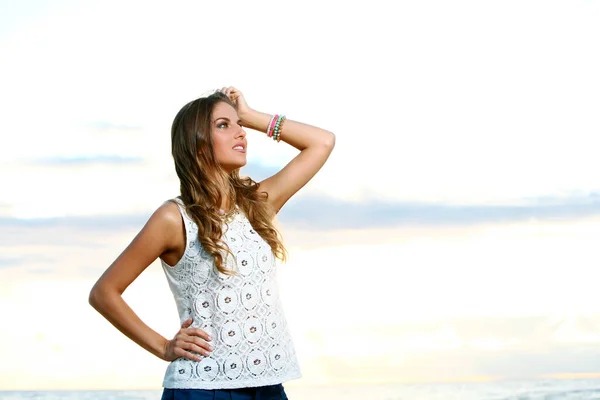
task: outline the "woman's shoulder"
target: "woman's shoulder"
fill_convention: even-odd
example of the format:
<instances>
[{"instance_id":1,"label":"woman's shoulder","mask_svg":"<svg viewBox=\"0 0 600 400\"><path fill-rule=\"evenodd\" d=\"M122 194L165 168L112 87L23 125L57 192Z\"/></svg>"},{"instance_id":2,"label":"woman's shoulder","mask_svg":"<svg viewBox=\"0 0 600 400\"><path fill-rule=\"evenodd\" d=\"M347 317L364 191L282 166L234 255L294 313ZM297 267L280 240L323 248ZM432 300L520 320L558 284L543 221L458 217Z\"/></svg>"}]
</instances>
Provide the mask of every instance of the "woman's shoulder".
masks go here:
<instances>
[{"instance_id":1,"label":"woman's shoulder","mask_svg":"<svg viewBox=\"0 0 600 400\"><path fill-rule=\"evenodd\" d=\"M182 222L181 214L179 210L178 206L174 200L168 200L156 209L150 218L150 222L154 225L170 232L172 228L177 230L181 228Z\"/></svg>"}]
</instances>

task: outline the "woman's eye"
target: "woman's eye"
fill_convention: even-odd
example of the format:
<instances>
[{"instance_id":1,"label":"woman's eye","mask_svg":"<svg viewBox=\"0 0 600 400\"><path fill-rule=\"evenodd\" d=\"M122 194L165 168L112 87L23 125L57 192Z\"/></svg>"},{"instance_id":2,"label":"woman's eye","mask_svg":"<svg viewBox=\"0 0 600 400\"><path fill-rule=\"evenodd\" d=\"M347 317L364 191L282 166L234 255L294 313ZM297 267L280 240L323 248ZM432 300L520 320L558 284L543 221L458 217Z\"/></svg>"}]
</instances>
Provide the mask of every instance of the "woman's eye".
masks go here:
<instances>
[{"instance_id":1,"label":"woman's eye","mask_svg":"<svg viewBox=\"0 0 600 400\"><path fill-rule=\"evenodd\" d=\"M220 123L216 126L221 129L227 128L228 124L225 122L221 122L223 123Z\"/></svg>"}]
</instances>

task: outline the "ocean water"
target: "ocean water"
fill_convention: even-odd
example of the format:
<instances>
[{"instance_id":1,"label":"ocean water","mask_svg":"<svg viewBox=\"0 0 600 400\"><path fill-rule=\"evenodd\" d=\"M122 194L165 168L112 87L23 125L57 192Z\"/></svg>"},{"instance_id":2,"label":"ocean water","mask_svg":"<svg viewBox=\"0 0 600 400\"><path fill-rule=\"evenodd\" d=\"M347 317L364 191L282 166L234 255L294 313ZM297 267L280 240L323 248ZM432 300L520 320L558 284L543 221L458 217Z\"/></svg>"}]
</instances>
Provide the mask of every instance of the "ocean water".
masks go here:
<instances>
[{"instance_id":1,"label":"ocean water","mask_svg":"<svg viewBox=\"0 0 600 400\"><path fill-rule=\"evenodd\" d=\"M577 379L575 380L538 380L500 381L480 383L453 383L401 385L397 384L366 386L331 386L305 387L295 386L285 387L290 400L440 400L590 400L600 400L600 379ZM5 400L160 400L161 390L134 391L130 390L113 390L111 391L0 391L0 399Z\"/></svg>"}]
</instances>

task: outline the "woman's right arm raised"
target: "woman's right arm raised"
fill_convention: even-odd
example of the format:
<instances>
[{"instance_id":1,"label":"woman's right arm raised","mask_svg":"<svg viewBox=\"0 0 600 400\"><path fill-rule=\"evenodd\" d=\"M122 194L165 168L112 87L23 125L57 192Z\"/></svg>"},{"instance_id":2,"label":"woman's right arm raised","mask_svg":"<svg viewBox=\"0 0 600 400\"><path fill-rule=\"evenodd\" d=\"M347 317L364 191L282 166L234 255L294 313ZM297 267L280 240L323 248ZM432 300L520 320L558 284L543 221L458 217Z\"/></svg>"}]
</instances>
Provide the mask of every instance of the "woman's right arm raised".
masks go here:
<instances>
[{"instance_id":1,"label":"woman's right arm raised","mask_svg":"<svg viewBox=\"0 0 600 400\"><path fill-rule=\"evenodd\" d=\"M183 223L176 205L170 202L157 209L143 228L130 244L110 266L98 280L90 292L89 303L112 324L120 331L139 345L161 359L171 361L179 357L184 357L195 360L200 360L198 356L190 351L207 355L211 348L205 340L211 340L203 330L188 327L193 323L191 319L187 320L172 340L168 340L145 324L135 313L123 299L122 294L131 283L153 262L159 257L171 252L183 253L183 248L185 241Z\"/></svg>"}]
</instances>

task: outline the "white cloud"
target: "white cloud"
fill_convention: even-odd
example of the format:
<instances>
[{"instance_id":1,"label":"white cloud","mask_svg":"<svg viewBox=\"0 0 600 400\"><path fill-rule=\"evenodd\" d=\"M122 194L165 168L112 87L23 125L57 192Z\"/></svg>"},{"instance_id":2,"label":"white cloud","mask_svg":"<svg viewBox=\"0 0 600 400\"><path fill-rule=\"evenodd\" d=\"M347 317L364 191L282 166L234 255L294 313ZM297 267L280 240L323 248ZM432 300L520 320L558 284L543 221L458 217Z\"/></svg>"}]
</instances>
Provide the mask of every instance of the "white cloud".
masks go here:
<instances>
[{"instance_id":1,"label":"white cloud","mask_svg":"<svg viewBox=\"0 0 600 400\"><path fill-rule=\"evenodd\" d=\"M597 119L600 59L591 51L599 34L597 2L504 2L498 5L465 2L381 4L370 9L353 2L344 5L344 18L330 19L340 11L334 4L309 3L283 10L232 2L228 6L180 1L169 7L137 3L88 3L49 10L49 17L34 20L1 37L0 51L7 56L0 70L0 104L6 116L0 124L6 144L0 147L2 159L15 161L56 154L85 154L102 152L149 157L170 170L168 131L174 114L186 102L209 89L232 83L245 91L251 105L268 112L285 112L288 116L333 130L339 138L330 162L306 190L347 198L383 198L461 202L502 202L531 196L599 190L593 171L600 169L594 138L599 127ZM281 166L296 152L255 137L250 160ZM94 138L82 133L83 126L98 121L141 127L134 143L123 134ZM254 11L271 24L257 24L246 16ZM106 170L104 180L114 179L114 171ZM279 11L296 18L279 19ZM13 170L20 182L26 177ZM20 189L13 183L8 192Z\"/></svg>"}]
</instances>

